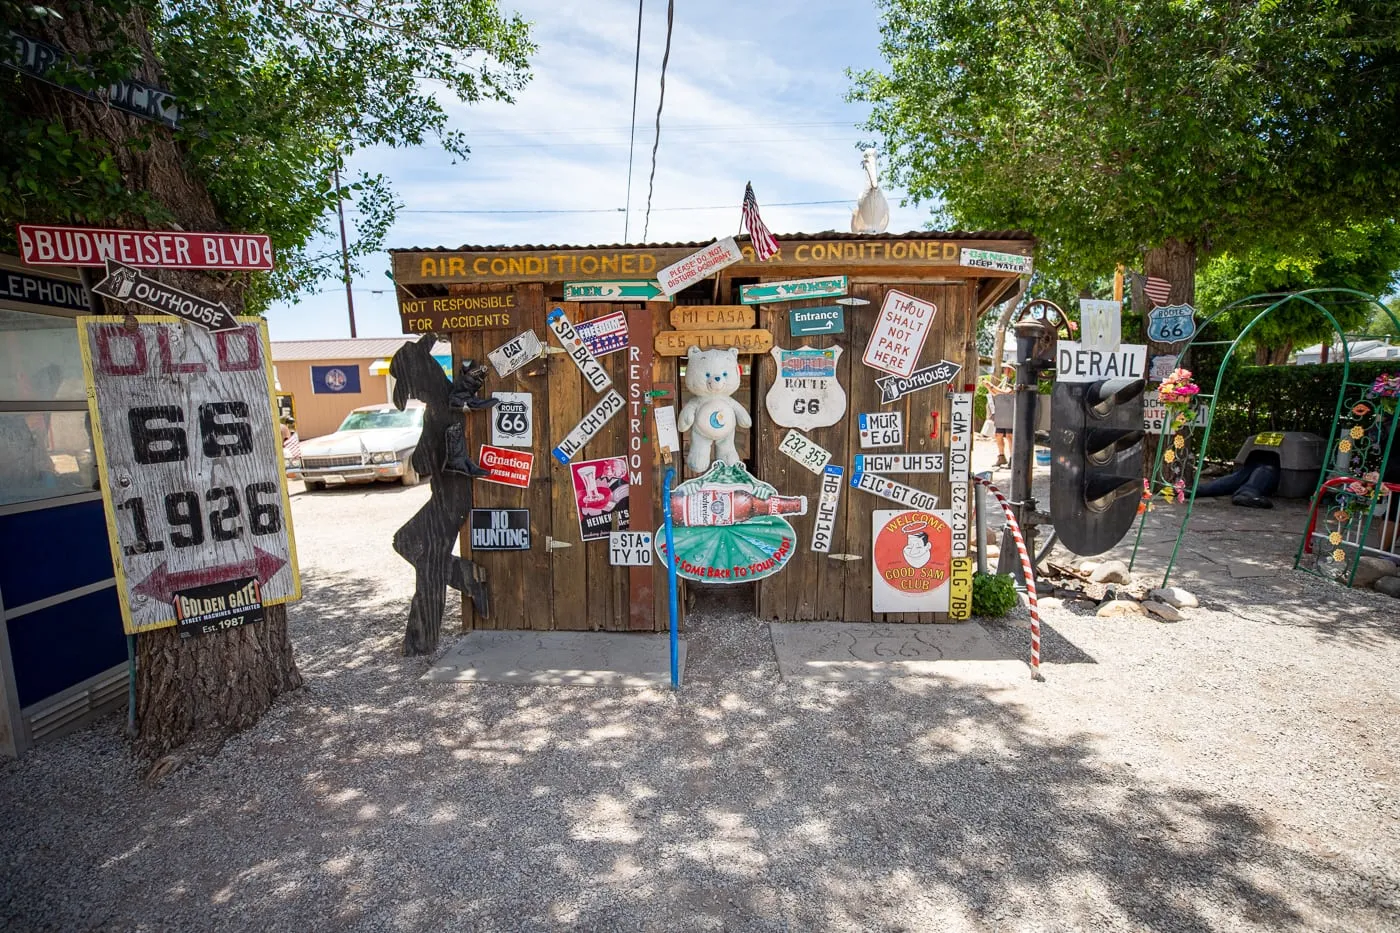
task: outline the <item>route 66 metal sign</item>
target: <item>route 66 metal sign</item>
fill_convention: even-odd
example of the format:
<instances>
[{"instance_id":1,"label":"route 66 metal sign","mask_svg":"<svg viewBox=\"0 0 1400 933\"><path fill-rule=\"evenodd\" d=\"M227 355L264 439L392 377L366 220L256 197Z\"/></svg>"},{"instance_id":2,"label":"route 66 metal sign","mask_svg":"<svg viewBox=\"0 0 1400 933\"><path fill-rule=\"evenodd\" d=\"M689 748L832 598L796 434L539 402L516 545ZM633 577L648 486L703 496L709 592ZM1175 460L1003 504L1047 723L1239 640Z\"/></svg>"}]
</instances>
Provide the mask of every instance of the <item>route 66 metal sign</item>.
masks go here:
<instances>
[{"instance_id":1,"label":"route 66 metal sign","mask_svg":"<svg viewBox=\"0 0 1400 933\"><path fill-rule=\"evenodd\" d=\"M773 347L770 351L777 364L778 374L764 401L774 424L807 430L836 424L844 415L847 403L846 395L837 378L837 363L843 348L835 347L818 349L805 346L791 350Z\"/></svg>"},{"instance_id":2,"label":"route 66 metal sign","mask_svg":"<svg viewBox=\"0 0 1400 933\"><path fill-rule=\"evenodd\" d=\"M1159 306L1149 311L1148 326L1148 336L1150 341L1158 343L1173 344L1183 342L1192 338L1196 331L1194 307L1188 304Z\"/></svg>"},{"instance_id":3,"label":"route 66 metal sign","mask_svg":"<svg viewBox=\"0 0 1400 933\"><path fill-rule=\"evenodd\" d=\"M532 414L532 395L528 393L504 392L494 392L492 396L501 400L494 410L491 427L491 444L495 446L524 447L528 448L533 446Z\"/></svg>"}]
</instances>

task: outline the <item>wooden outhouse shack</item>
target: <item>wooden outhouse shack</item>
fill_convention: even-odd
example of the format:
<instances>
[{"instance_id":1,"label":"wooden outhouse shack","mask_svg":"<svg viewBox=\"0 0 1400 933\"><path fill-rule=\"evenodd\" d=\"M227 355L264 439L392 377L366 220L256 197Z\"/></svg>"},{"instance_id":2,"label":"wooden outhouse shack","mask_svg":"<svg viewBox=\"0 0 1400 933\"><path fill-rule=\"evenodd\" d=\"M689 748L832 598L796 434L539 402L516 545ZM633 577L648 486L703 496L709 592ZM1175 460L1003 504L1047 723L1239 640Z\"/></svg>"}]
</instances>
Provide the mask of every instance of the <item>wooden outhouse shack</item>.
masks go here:
<instances>
[{"instance_id":1,"label":"wooden outhouse shack","mask_svg":"<svg viewBox=\"0 0 1400 933\"><path fill-rule=\"evenodd\" d=\"M504 464L501 481L474 483L476 514L462 534L461 553L486 567L492 605L490 618L476 618L469 601L464 607L463 628L660 631L668 625L665 559L655 548L649 565L613 565L639 556L613 553L612 531L661 532L663 461L656 421L657 410L680 411L693 394L686 385L690 349L738 348L738 384L731 396L750 413L751 427L738 427L734 446L753 482L743 510L791 502L763 520L792 532L752 566L757 615L773 620L938 621L965 616L971 598L967 543L977 318L1017 294L1030 267L1033 239L1025 233L1002 231L859 235L833 233L780 236L781 254L759 263L746 237L728 241L604 246L471 246L391 251L405 333L450 338L455 362L493 360L485 394L510 393L496 409L466 415L468 449L485 464ZM585 372L558 336L561 317L583 337L608 378ZM594 429L580 450L565 439L595 427L589 413L608 409L612 390L625 406ZM671 455L677 485L697 476L686 464L691 438L682 431L682 449ZM672 502L702 504L690 482ZM719 569L713 582L746 582ZM727 545L745 543L733 526ZM605 503L601 509L583 506L589 496Z\"/></svg>"}]
</instances>

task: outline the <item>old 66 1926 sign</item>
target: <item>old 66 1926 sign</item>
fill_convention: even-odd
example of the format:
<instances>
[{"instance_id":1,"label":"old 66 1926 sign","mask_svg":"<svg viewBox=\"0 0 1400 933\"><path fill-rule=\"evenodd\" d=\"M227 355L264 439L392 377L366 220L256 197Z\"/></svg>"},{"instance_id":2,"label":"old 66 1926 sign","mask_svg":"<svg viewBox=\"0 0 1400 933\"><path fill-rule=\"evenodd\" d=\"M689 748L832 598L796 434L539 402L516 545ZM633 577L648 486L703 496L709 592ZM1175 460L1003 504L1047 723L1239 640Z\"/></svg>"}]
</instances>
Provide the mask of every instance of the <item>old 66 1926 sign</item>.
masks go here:
<instances>
[{"instance_id":1,"label":"old 66 1926 sign","mask_svg":"<svg viewBox=\"0 0 1400 933\"><path fill-rule=\"evenodd\" d=\"M128 634L179 624L181 635L204 635L262 619L262 607L300 598L300 587L285 484L281 440L271 401L271 368L265 324L241 317L238 329L214 332L167 317L141 316L133 328L111 318L80 317L81 344L119 597Z\"/></svg>"}]
</instances>

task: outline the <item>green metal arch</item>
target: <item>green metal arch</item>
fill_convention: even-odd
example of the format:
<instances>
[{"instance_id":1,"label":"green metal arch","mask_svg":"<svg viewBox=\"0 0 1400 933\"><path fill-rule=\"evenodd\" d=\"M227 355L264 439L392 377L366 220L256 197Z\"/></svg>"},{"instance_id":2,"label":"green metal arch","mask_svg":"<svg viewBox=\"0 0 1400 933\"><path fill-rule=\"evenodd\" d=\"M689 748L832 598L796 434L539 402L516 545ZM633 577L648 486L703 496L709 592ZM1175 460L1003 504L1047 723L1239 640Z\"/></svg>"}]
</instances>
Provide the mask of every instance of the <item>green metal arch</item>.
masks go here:
<instances>
[{"instance_id":1,"label":"green metal arch","mask_svg":"<svg viewBox=\"0 0 1400 933\"><path fill-rule=\"evenodd\" d=\"M1273 299L1231 341L1217 372L1192 481L1191 493L1162 582L1163 587L1167 585L1193 511L1202 465L1208 445L1221 387L1229 365L1240 344L1259 323L1277 309L1293 301L1300 301L1311 306L1325 317L1342 343L1343 357L1343 376L1335 407L1326 450L1333 451L1350 373L1350 347L1345 333L1335 318L1314 296L1345 295L1360 298L1384 311L1400 332L1400 318L1374 296L1353 289L1339 288L1317 288L1296 292L1259 293L1237 300L1220 308L1205 319L1178 355L1178 360L1184 357L1212 323L1230 310ZM1150 490L1155 489L1168 433L1159 433L1156 455L1148 481ZM1146 512L1139 519L1139 526L1129 564L1130 570L1136 559L1146 521ZM1387 461L1396 431L1392 430L1382 457L1382 468ZM1314 501L1327 477L1323 468L1313 495ZM1369 513L1363 537L1369 532L1370 518ZM1373 494L1373 503L1380 493L1378 485ZM1356 558L1347 582L1355 572Z\"/></svg>"}]
</instances>

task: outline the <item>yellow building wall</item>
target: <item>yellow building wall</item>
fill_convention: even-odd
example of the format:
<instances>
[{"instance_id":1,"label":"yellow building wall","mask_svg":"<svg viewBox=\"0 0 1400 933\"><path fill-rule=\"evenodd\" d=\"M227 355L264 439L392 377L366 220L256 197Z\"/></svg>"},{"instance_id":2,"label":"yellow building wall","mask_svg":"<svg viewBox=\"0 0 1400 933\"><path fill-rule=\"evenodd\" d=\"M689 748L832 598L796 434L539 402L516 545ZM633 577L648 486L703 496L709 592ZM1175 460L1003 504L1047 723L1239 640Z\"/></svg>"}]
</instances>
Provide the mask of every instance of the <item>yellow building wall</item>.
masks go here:
<instances>
[{"instance_id":1,"label":"yellow building wall","mask_svg":"<svg viewBox=\"0 0 1400 933\"><path fill-rule=\"evenodd\" d=\"M304 440L334 432L350 411L361 406L388 402L388 377L371 375L370 368L374 358L357 359L296 360L275 362L279 391L293 395L296 416L298 436ZM357 393L330 393L314 394L312 390L311 366L359 366L361 392Z\"/></svg>"}]
</instances>

